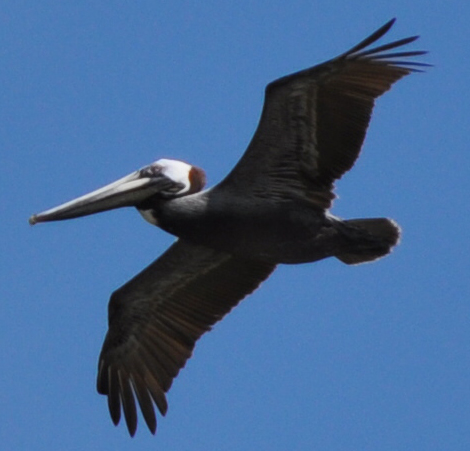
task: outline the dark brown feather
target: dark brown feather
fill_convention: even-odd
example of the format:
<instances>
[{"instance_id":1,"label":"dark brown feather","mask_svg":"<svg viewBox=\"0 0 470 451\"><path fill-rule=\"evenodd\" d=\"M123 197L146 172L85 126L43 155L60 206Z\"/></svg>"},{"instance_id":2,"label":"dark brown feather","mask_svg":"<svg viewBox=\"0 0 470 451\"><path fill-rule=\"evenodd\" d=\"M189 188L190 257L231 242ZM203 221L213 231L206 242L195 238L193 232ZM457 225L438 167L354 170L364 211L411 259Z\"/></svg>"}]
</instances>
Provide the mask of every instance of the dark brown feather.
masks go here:
<instances>
[{"instance_id":1,"label":"dark brown feather","mask_svg":"<svg viewBox=\"0 0 470 451\"><path fill-rule=\"evenodd\" d=\"M352 167L359 155L367 130L376 98L388 90L397 80L427 64L410 61L397 61L396 58L405 58L422 55L423 51L413 51L381 53L416 41L416 36L402 39L370 49L364 50L388 32L395 20L391 20L367 38L342 55L324 63L278 79L267 86L263 111L257 130L246 152L227 178L214 189L242 192L244 196L250 195L280 199L293 198L308 200L322 209L329 208L333 199L334 182Z\"/></svg>"},{"instance_id":2,"label":"dark brown feather","mask_svg":"<svg viewBox=\"0 0 470 451\"><path fill-rule=\"evenodd\" d=\"M112 295L109 308L109 330L100 357L97 387L99 392L107 395L110 413L115 424L119 422L122 405L130 434L134 435L137 425L137 415L134 394L137 398L145 420L152 434L156 429L156 420L152 400L164 416L167 409L165 394L171 386L172 382L191 354L197 339L259 285L275 268L274 264L242 259L180 240L151 265Z\"/></svg>"},{"instance_id":3,"label":"dark brown feather","mask_svg":"<svg viewBox=\"0 0 470 451\"><path fill-rule=\"evenodd\" d=\"M140 409L142 413L146 423L150 431L154 434L156 431L156 417L151 397L150 397L146 382L140 375L135 373L131 375L131 381L134 391L139 403ZM134 362L134 366L141 366L142 368L146 368L145 362Z\"/></svg>"},{"instance_id":4,"label":"dark brown feather","mask_svg":"<svg viewBox=\"0 0 470 451\"><path fill-rule=\"evenodd\" d=\"M137 414L134 396L131 387L131 383L132 373L129 372L125 366L122 366L117 370L119 382L119 390L125 417L126 422L130 435L134 436L137 426Z\"/></svg>"}]
</instances>

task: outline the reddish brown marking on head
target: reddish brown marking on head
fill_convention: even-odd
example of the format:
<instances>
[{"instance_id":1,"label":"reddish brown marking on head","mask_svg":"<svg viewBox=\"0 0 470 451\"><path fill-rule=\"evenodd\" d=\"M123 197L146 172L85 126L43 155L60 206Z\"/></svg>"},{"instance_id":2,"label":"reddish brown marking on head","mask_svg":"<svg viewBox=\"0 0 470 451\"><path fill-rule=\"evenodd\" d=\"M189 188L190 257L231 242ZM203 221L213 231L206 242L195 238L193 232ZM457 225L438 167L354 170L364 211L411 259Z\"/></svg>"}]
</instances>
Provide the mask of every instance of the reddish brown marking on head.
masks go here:
<instances>
[{"instance_id":1,"label":"reddish brown marking on head","mask_svg":"<svg viewBox=\"0 0 470 451\"><path fill-rule=\"evenodd\" d=\"M202 190L206 183L206 177L205 173L202 169L195 166L192 166L189 172L188 178L190 183L190 187L188 191L183 194L191 194L196 193Z\"/></svg>"}]
</instances>

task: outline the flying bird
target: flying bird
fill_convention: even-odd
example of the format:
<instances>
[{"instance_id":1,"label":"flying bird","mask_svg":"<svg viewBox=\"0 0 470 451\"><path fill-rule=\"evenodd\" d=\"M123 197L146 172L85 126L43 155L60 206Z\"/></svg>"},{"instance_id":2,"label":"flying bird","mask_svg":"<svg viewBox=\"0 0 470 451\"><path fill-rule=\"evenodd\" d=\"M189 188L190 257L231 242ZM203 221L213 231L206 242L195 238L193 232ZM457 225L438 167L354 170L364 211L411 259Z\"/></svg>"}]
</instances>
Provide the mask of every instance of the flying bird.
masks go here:
<instances>
[{"instance_id":1,"label":"flying bird","mask_svg":"<svg viewBox=\"0 0 470 451\"><path fill-rule=\"evenodd\" d=\"M334 196L334 182L353 166L360 152L376 98L388 91L394 82L426 65L407 59L427 52L395 50L416 40L417 35L373 48L368 47L387 33L394 23L393 19L345 53L324 63L275 80L266 86L264 105L258 127L244 155L224 180L214 187L204 190L205 175L202 169L181 161L161 159L98 190L31 217L29 223L63 220L127 206L135 207L147 221L176 236L177 240L168 250L139 274L112 294L109 304L109 327L99 359L97 383L97 392L107 396L111 419L117 426L123 410L130 436L134 436L137 426L136 398L148 428L155 434L157 423L154 404L163 416L167 411L166 393L192 353L196 341L272 273L278 264L299 264L334 257L349 265L372 261L387 255L399 240L400 229L393 220L385 218L343 220L329 213Z\"/></svg>"}]
</instances>

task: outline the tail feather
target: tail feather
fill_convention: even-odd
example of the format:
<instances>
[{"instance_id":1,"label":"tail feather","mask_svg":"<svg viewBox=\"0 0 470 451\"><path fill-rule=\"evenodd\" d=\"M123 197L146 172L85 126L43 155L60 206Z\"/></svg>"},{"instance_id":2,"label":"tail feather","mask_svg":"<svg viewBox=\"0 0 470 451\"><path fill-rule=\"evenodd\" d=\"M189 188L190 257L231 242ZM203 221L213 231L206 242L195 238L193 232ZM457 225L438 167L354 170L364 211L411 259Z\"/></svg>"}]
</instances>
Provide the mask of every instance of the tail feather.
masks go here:
<instances>
[{"instance_id":1,"label":"tail feather","mask_svg":"<svg viewBox=\"0 0 470 451\"><path fill-rule=\"evenodd\" d=\"M345 250L335 255L341 261L347 264L358 264L373 261L382 257L390 253L393 247L399 242L400 236L400 228L396 222L390 219L384 218L373 218L369 219L356 219L342 221L346 228L346 233L348 237L352 238L351 244L347 246Z\"/></svg>"}]
</instances>

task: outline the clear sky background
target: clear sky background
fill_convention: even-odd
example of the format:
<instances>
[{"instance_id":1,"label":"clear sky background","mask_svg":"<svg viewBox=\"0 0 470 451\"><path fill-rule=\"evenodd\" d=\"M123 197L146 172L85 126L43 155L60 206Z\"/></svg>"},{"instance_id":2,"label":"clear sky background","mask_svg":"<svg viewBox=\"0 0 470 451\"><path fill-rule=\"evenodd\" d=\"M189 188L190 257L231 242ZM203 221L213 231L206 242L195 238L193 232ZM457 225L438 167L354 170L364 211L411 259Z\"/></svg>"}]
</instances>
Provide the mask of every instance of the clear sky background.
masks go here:
<instances>
[{"instance_id":1,"label":"clear sky background","mask_svg":"<svg viewBox=\"0 0 470 451\"><path fill-rule=\"evenodd\" d=\"M0 140L1 158L0 447L4 450L278 450L453 450L470 450L470 260L469 231L470 151L467 138L470 122L469 3L464 1L244 1L156 1L70 2L20 0L3 2L0 11ZM85 193L162 157L183 159L207 169L209 185L219 182L241 156L257 126L265 84L278 77L315 64L344 52L393 17L399 18L387 41L418 34L423 37L409 48L431 51L423 60L435 65L425 73L406 77L378 102L362 154L354 169L338 184L339 198L332 212L343 217L391 216L403 227L402 243L391 256L374 264L349 267L333 259L312 264L279 268L267 282L200 341L194 355L171 387L167 418L159 418L157 436L151 436L141 422L135 438L129 439L124 423L115 429L108 415L106 399L95 392L97 359L107 327L107 303L111 293L157 257L171 244L174 238L146 223L132 208L75 220L29 227L28 216Z\"/></svg>"}]
</instances>

